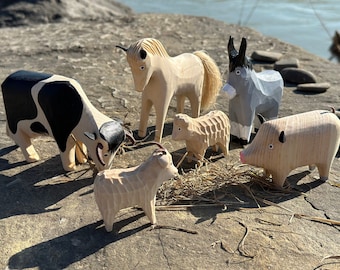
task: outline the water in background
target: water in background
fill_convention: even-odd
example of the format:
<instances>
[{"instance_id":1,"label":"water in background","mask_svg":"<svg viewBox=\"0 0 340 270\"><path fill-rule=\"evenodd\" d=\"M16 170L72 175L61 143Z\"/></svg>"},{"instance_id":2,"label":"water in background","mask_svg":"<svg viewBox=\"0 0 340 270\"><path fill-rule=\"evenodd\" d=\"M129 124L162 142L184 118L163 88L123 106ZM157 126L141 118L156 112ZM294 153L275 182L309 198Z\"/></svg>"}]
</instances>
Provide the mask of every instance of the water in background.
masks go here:
<instances>
[{"instance_id":1,"label":"water in background","mask_svg":"<svg viewBox=\"0 0 340 270\"><path fill-rule=\"evenodd\" d=\"M173 13L202 16L206 16L229 23L236 24L253 28L265 35L275 37L285 42L299 46L312 53L328 59L332 56L328 49L332 42L332 38L336 30L340 30L340 0L273 0L269 1L265 0L141 0L120 0L120 2L132 8L135 12L146 13Z\"/></svg>"}]
</instances>

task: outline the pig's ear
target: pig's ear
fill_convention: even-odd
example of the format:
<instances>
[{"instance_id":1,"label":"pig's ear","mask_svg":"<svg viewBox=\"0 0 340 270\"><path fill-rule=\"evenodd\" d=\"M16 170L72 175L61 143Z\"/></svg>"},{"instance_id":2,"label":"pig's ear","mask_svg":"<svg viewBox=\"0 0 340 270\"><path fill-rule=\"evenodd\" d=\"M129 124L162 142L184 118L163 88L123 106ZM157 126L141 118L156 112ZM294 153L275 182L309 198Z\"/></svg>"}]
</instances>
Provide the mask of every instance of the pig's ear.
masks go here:
<instances>
[{"instance_id":1,"label":"pig's ear","mask_svg":"<svg viewBox=\"0 0 340 270\"><path fill-rule=\"evenodd\" d=\"M279 140L282 144L283 143L286 141L286 137L284 133L284 131L281 131L280 135L279 136Z\"/></svg>"}]
</instances>

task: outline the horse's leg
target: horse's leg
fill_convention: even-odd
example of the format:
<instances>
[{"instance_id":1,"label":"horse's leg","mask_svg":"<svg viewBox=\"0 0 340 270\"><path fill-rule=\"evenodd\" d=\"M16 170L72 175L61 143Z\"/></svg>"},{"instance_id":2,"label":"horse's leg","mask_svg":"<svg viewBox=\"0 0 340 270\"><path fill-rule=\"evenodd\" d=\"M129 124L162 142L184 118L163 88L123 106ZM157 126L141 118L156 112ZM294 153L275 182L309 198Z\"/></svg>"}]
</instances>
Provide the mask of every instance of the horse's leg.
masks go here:
<instances>
[{"instance_id":1,"label":"horse's leg","mask_svg":"<svg viewBox=\"0 0 340 270\"><path fill-rule=\"evenodd\" d=\"M172 97L165 97L164 102L159 102L156 104L154 104L156 113L156 124L155 139L153 139L157 142L161 142L164 126L164 124L168 108L171 98Z\"/></svg>"},{"instance_id":2,"label":"horse's leg","mask_svg":"<svg viewBox=\"0 0 340 270\"><path fill-rule=\"evenodd\" d=\"M145 137L146 135L147 125L150 112L152 105L152 103L149 99L145 98L142 97L142 103L141 110L139 127L138 134L139 137Z\"/></svg>"},{"instance_id":3,"label":"horse's leg","mask_svg":"<svg viewBox=\"0 0 340 270\"><path fill-rule=\"evenodd\" d=\"M184 112L185 96L181 95L179 95L176 97L177 101L177 113L182 113Z\"/></svg>"},{"instance_id":4,"label":"horse's leg","mask_svg":"<svg viewBox=\"0 0 340 270\"><path fill-rule=\"evenodd\" d=\"M188 97L189 100L191 105L191 113L193 118L195 118L199 117L200 113L201 102L201 98L194 92L192 92Z\"/></svg>"}]
</instances>

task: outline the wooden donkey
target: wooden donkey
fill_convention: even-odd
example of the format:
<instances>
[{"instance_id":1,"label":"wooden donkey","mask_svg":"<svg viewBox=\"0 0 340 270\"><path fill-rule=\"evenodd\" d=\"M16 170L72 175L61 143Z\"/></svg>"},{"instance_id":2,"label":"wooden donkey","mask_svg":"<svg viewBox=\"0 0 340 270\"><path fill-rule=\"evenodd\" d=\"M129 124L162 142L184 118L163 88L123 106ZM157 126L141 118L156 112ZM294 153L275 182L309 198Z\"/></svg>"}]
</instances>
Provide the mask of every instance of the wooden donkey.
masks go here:
<instances>
[{"instance_id":1,"label":"wooden donkey","mask_svg":"<svg viewBox=\"0 0 340 270\"><path fill-rule=\"evenodd\" d=\"M156 114L156 124L155 141L160 142L162 137L164 124L168 108L172 97L176 95L177 101L177 112L183 113L185 98L187 97L191 104L192 117L198 117L201 109L205 110L214 102L221 86L221 75L219 69L212 58L202 51L197 51L193 53L184 53L174 57L170 57L160 41L152 38L144 38L132 44L127 48L117 46L126 52L128 62L132 72L136 91L142 92L142 103L138 135L142 137L146 136L148 118L153 104Z\"/></svg>"},{"instance_id":2,"label":"wooden donkey","mask_svg":"<svg viewBox=\"0 0 340 270\"><path fill-rule=\"evenodd\" d=\"M246 51L247 43L245 38L243 38L240 47L239 52L234 48L233 39L231 36L228 43L229 63L229 74L227 84L225 84L222 90L228 94L229 98L229 115L231 126L231 135L239 139L243 145L249 142L253 127L253 123L256 114L260 114L269 120L277 117L282 96L284 83L282 78L279 72L272 70L268 70L257 73L254 71L250 62L246 56Z\"/></svg>"}]
</instances>

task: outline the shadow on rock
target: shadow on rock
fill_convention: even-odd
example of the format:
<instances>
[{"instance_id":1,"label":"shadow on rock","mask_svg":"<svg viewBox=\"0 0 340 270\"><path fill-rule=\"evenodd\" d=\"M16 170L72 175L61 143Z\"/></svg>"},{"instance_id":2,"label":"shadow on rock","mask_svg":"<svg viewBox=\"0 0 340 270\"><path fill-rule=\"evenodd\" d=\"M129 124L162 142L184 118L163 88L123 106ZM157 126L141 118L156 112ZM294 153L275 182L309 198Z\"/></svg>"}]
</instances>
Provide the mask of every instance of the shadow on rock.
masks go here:
<instances>
[{"instance_id":1,"label":"shadow on rock","mask_svg":"<svg viewBox=\"0 0 340 270\"><path fill-rule=\"evenodd\" d=\"M69 173L65 173L60 164L60 156L55 156L35 166L22 171L11 177L0 175L0 219L6 218L11 216L23 214L35 214L58 210L59 209L46 210L46 208L58 202L78 190L93 183L92 177L79 179L85 171L80 171ZM57 176L58 177L55 182L52 178ZM38 184L42 181L46 181L46 183Z\"/></svg>"},{"instance_id":2,"label":"shadow on rock","mask_svg":"<svg viewBox=\"0 0 340 270\"><path fill-rule=\"evenodd\" d=\"M11 257L8 262L8 269L18 269L37 268L41 270L63 269L74 263L83 259L95 253L99 250L112 243L116 242L132 235L150 226L150 224L146 224L134 229L127 230L118 234L107 233L103 227L101 227L102 221L100 221L87 225L67 234L33 246L25 249ZM145 214L139 214L139 215L120 221L115 224L116 228L121 227L134 221Z\"/></svg>"}]
</instances>

